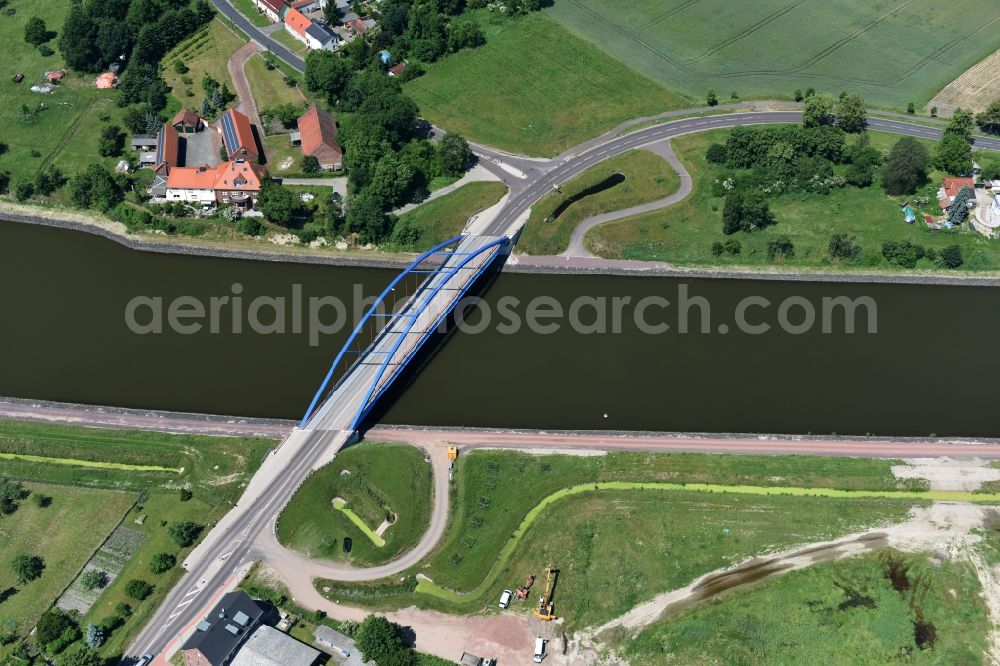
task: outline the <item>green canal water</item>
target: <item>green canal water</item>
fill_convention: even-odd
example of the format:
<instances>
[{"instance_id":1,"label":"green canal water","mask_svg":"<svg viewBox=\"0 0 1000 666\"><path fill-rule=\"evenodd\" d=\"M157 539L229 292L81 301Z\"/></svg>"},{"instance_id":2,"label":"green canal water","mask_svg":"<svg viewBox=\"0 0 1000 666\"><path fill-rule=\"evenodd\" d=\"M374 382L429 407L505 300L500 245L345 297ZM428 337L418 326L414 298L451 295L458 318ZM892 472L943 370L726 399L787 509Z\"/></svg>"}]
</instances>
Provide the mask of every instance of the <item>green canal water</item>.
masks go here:
<instances>
[{"instance_id":1,"label":"green canal water","mask_svg":"<svg viewBox=\"0 0 1000 666\"><path fill-rule=\"evenodd\" d=\"M642 333L626 308L619 333L579 332L564 321L556 332L498 331L495 325L476 335L457 330L386 408L382 423L445 426L839 434L1000 436L1000 364L994 346L1000 326L999 288L817 283L503 273L484 293L487 306L545 296L566 308L579 296L604 300L662 297L675 303L682 285L711 304L711 333ZM310 345L308 332L279 334L235 333L225 320L217 332L136 334L126 325L125 307L138 295L170 302L185 295L202 300L232 294L236 282L246 303L259 296L290 298L297 283L304 298L334 295L350 305L358 292L375 295L395 276L395 271L142 253L90 234L0 222L0 395L110 405L250 416L299 418L348 332L324 336L318 346ZM855 334L846 334L835 320L832 334L823 334L818 324L806 334L782 333L775 324L767 334L719 333L716 322L731 322L738 302L748 297L763 297L776 304L794 296L820 306L823 297L870 297L877 305L878 333L868 334L863 316ZM754 321L775 319L751 310ZM701 320L695 315L690 326L697 331Z\"/></svg>"}]
</instances>

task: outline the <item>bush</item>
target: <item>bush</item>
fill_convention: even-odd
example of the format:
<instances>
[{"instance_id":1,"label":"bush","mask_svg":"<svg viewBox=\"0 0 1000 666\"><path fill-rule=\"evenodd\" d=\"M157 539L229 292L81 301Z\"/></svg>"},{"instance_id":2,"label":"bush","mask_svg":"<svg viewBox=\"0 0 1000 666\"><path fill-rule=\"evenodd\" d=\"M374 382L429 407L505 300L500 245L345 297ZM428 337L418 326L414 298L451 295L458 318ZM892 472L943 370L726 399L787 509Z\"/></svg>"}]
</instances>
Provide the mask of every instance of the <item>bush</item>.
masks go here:
<instances>
[{"instance_id":1,"label":"bush","mask_svg":"<svg viewBox=\"0 0 1000 666\"><path fill-rule=\"evenodd\" d=\"M862 253L862 247L854 242L855 238L844 234L837 234L832 237L828 246L828 253L831 258L846 261L854 260Z\"/></svg>"},{"instance_id":2,"label":"bush","mask_svg":"<svg viewBox=\"0 0 1000 666\"><path fill-rule=\"evenodd\" d=\"M202 530L202 526L190 521L172 522L168 528L168 534L173 541L180 547L187 547L191 545L196 541Z\"/></svg>"},{"instance_id":3,"label":"bush","mask_svg":"<svg viewBox=\"0 0 1000 666\"><path fill-rule=\"evenodd\" d=\"M153 589L152 585L143 580L137 579L129 580L124 589L126 595L138 601L144 600L146 598L152 593Z\"/></svg>"},{"instance_id":4,"label":"bush","mask_svg":"<svg viewBox=\"0 0 1000 666\"><path fill-rule=\"evenodd\" d=\"M719 257L725 252L725 248L721 242L716 241L712 244L711 248L711 252L713 256Z\"/></svg>"},{"instance_id":5,"label":"bush","mask_svg":"<svg viewBox=\"0 0 1000 666\"><path fill-rule=\"evenodd\" d=\"M938 265L945 268L952 269L957 269L964 263L964 259L961 247L953 244L942 248L938 254Z\"/></svg>"},{"instance_id":6,"label":"bush","mask_svg":"<svg viewBox=\"0 0 1000 666\"><path fill-rule=\"evenodd\" d=\"M261 235L265 228L262 222L256 218L250 218L244 217L237 222L236 229L239 233L255 237Z\"/></svg>"},{"instance_id":7,"label":"bush","mask_svg":"<svg viewBox=\"0 0 1000 666\"><path fill-rule=\"evenodd\" d=\"M38 48L40 54L44 57L48 57L53 56L54 52L52 48L45 44L41 44Z\"/></svg>"},{"instance_id":8,"label":"bush","mask_svg":"<svg viewBox=\"0 0 1000 666\"><path fill-rule=\"evenodd\" d=\"M15 192L15 196L17 200L22 202L25 201L33 196L35 189L33 183L29 182L21 182L16 187Z\"/></svg>"},{"instance_id":9,"label":"bush","mask_svg":"<svg viewBox=\"0 0 1000 666\"><path fill-rule=\"evenodd\" d=\"M96 569L92 569L82 575L80 581L82 586L87 590L92 591L103 588L108 584L108 577L106 573Z\"/></svg>"},{"instance_id":10,"label":"bush","mask_svg":"<svg viewBox=\"0 0 1000 666\"><path fill-rule=\"evenodd\" d=\"M46 508L51 505L52 501L52 497L44 494L39 493L36 491L31 494L31 498L33 502L37 507L42 508Z\"/></svg>"},{"instance_id":11,"label":"bush","mask_svg":"<svg viewBox=\"0 0 1000 666\"><path fill-rule=\"evenodd\" d=\"M724 246L725 251L732 255L739 255L741 252L741 244L739 240L731 238L725 241Z\"/></svg>"},{"instance_id":12,"label":"bush","mask_svg":"<svg viewBox=\"0 0 1000 666\"><path fill-rule=\"evenodd\" d=\"M150 562L149 567L152 574L161 574L173 568L176 564L176 558L173 554L160 552L153 556Z\"/></svg>"},{"instance_id":13,"label":"bush","mask_svg":"<svg viewBox=\"0 0 1000 666\"><path fill-rule=\"evenodd\" d=\"M727 151L725 145L717 143L712 143L706 151L706 159L710 162L716 164L724 164L727 159Z\"/></svg>"},{"instance_id":14,"label":"bush","mask_svg":"<svg viewBox=\"0 0 1000 666\"><path fill-rule=\"evenodd\" d=\"M186 488L181 488L179 492L179 498L181 502L186 502L192 499L193 495L192 491Z\"/></svg>"},{"instance_id":15,"label":"bush","mask_svg":"<svg viewBox=\"0 0 1000 666\"><path fill-rule=\"evenodd\" d=\"M882 244L882 255L889 263L905 268L912 268L916 266L917 262L925 256L926 252L922 246L913 244L909 240L901 241L885 240Z\"/></svg>"},{"instance_id":16,"label":"bush","mask_svg":"<svg viewBox=\"0 0 1000 666\"><path fill-rule=\"evenodd\" d=\"M726 196L723 214L723 232L728 235L741 231L752 232L762 229L774 223L774 218L766 201L759 192L750 192L745 195L737 190L731 190Z\"/></svg>"},{"instance_id":17,"label":"bush","mask_svg":"<svg viewBox=\"0 0 1000 666\"><path fill-rule=\"evenodd\" d=\"M767 256L769 261L774 261L780 259L786 259L794 257L794 247L789 235L782 235L767 242Z\"/></svg>"}]
</instances>

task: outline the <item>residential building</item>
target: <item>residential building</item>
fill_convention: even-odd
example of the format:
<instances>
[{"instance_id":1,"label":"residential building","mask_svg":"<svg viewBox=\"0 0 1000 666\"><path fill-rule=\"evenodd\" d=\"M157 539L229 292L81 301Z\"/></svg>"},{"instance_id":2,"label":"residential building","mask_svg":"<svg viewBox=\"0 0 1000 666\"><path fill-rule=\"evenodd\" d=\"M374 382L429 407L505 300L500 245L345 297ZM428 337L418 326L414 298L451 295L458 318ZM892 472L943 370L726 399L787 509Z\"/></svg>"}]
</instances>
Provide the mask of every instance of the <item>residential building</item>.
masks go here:
<instances>
[{"instance_id":1,"label":"residential building","mask_svg":"<svg viewBox=\"0 0 1000 666\"><path fill-rule=\"evenodd\" d=\"M974 228L983 235L989 238L1000 238L1000 195L994 195L990 200L990 204L980 206L971 218Z\"/></svg>"},{"instance_id":2,"label":"residential building","mask_svg":"<svg viewBox=\"0 0 1000 666\"><path fill-rule=\"evenodd\" d=\"M181 109L174 117L170 124L180 133L183 134L195 133L201 130L204 126L202 119L195 113L188 109Z\"/></svg>"},{"instance_id":3,"label":"residential building","mask_svg":"<svg viewBox=\"0 0 1000 666\"><path fill-rule=\"evenodd\" d=\"M258 8L258 10L273 22L280 22L283 18L285 13L289 7L284 0L253 0L254 5Z\"/></svg>"},{"instance_id":4,"label":"residential building","mask_svg":"<svg viewBox=\"0 0 1000 666\"><path fill-rule=\"evenodd\" d=\"M256 629L231 662L231 666L313 666L319 662L321 655L319 651L270 626L262 625Z\"/></svg>"},{"instance_id":5,"label":"residential building","mask_svg":"<svg viewBox=\"0 0 1000 666\"><path fill-rule=\"evenodd\" d=\"M948 177L943 179L942 186L938 191L939 205L942 210L947 210L951 205L960 190L964 185L974 191L975 187L975 182L973 178L965 177Z\"/></svg>"},{"instance_id":6,"label":"residential building","mask_svg":"<svg viewBox=\"0 0 1000 666\"><path fill-rule=\"evenodd\" d=\"M345 25L353 31L357 36L362 36L369 30L375 26L376 22L372 19L363 19L358 17L345 21Z\"/></svg>"},{"instance_id":7,"label":"residential building","mask_svg":"<svg viewBox=\"0 0 1000 666\"><path fill-rule=\"evenodd\" d=\"M388 71L388 76L393 77L397 76L403 73L407 66L407 62L401 62L391 67Z\"/></svg>"},{"instance_id":8,"label":"residential building","mask_svg":"<svg viewBox=\"0 0 1000 666\"><path fill-rule=\"evenodd\" d=\"M248 117L235 109L229 109L220 119L217 126L222 135L225 149L230 160L243 159L249 161L257 161L259 157L256 139Z\"/></svg>"},{"instance_id":9,"label":"residential building","mask_svg":"<svg viewBox=\"0 0 1000 666\"><path fill-rule=\"evenodd\" d=\"M198 624L194 633L180 649L185 666L227 666L259 626L272 624L277 616L274 607L264 602L256 601L241 591L235 591L224 595L218 604L205 619Z\"/></svg>"},{"instance_id":10,"label":"residential building","mask_svg":"<svg viewBox=\"0 0 1000 666\"><path fill-rule=\"evenodd\" d=\"M285 30L293 37L304 44L308 44L308 39L306 30L312 23L307 17L297 10L290 7L285 13L284 18Z\"/></svg>"},{"instance_id":11,"label":"residential building","mask_svg":"<svg viewBox=\"0 0 1000 666\"><path fill-rule=\"evenodd\" d=\"M195 167L177 167L170 170L166 180L165 198L169 201L176 201L204 206L231 205L244 209L253 207L257 202L264 173L263 167L246 161L232 160L214 168L205 166Z\"/></svg>"},{"instance_id":12,"label":"residential building","mask_svg":"<svg viewBox=\"0 0 1000 666\"><path fill-rule=\"evenodd\" d=\"M321 11L323 7L324 1L322 0L296 0L291 3L291 6L301 13L305 13L317 11Z\"/></svg>"},{"instance_id":13,"label":"residential building","mask_svg":"<svg viewBox=\"0 0 1000 666\"><path fill-rule=\"evenodd\" d=\"M314 630L315 644L326 651L332 653L335 657L335 661L342 666L370 666L369 662L365 662L362 658L360 652L356 647L354 640L335 630L324 625L320 625Z\"/></svg>"},{"instance_id":14,"label":"residential building","mask_svg":"<svg viewBox=\"0 0 1000 666\"><path fill-rule=\"evenodd\" d=\"M343 151L337 140L337 130L334 118L316 105L312 105L297 121L302 151L305 156L312 156L317 159L322 169L329 170L338 170L342 168Z\"/></svg>"},{"instance_id":15,"label":"residential building","mask_svg":"<svg viewBox=\"0 0 1000 666\"><path fill-rule=\"evenodd\" d=\"M341 40L340 36L333 32L327 27L316 22L311 22L306 31L307 46L311 49L318 50L336 51L339 47Z\"/></svg>"}]
</instances>

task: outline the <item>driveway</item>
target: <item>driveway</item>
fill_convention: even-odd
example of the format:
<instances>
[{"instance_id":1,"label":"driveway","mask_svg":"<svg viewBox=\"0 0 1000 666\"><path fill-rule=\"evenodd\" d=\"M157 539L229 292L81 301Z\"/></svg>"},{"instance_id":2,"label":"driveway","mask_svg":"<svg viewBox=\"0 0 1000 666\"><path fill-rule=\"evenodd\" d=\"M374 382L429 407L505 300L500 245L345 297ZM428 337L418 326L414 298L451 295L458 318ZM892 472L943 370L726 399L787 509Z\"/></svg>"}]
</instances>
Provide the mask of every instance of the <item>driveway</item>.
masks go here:
<instances>
[{"instance_id":1,"label":"driveway","mask_svg":"<svg viewBox=\"0 0 1000 666\"><path fill-rule=\"evenodd\" d=\"M250 121L263 133L263 128L245 71L245 65L252 56L260 51L260 47L255 41L250 41L234 53L226 64L235 88L236 93L240 100L237 108L249 117Z\"/></svg>"}]
</instances>

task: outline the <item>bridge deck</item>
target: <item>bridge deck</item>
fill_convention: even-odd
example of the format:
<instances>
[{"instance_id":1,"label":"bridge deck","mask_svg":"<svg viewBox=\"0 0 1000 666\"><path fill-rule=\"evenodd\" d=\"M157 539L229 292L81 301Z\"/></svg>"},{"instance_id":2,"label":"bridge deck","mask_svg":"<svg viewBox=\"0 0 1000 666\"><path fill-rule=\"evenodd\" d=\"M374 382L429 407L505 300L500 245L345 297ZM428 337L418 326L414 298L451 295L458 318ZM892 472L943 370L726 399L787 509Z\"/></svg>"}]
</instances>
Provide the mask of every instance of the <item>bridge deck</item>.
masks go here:
<instances>
[{"instance_id":1,"label":"bridge deck","mask_svg":"<svg viewBox=\"0 0 1000 666\"><path fill-rule=\"evenodd\" d=\"M424 342L446 318L476 279L505 248L506 237L469 235L462 239L452 253L447 256L387 324L338 385L311 417L304 428L308 430L353 430Z\"/></svg>"}]
</instances>

